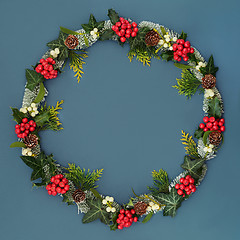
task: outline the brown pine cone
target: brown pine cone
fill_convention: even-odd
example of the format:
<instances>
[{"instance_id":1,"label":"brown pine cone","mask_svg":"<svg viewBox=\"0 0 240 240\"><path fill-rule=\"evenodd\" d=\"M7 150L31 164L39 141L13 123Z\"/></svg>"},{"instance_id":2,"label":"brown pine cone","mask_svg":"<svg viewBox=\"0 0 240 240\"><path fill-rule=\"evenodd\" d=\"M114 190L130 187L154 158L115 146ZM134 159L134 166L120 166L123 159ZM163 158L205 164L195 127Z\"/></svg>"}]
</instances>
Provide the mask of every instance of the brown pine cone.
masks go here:
<instances>
[{"instance_id":1,"label":"brown pine cone","mask_svg":"<svg viewBox=\"0 0 240 240\"><path fill-rule=\"evenodd\" d=\"M217 132L211 132L209 135L209 142L214 145L217 146L221 143L222 139L222 137L221 133Z\"/></svg>"},{"instance_id":2,"label":"brown pine cone","mask_svg":"<svg viewBox=\"0 0 240 240\"><path fill-rule=\"evenodd\" d=\"M77 47L79 43L79 42L78 38L73 35L69 35L66 39L64 43L69 49L73 49Z\"/></svg>"},{"instance_id":3,"label":"brown pine cone","mask_svg":"<svg viewBox=\"0 0 240 240\"><path fill-rule=\"evenodd\" d=\"M147 204L141 201L139 202L138 202L134 205L134 209L136 213L136 214L141 215L145 214L146 212L146 210L148 206Z\"/></svg>"},{"instance_id":4,"label":"brown pine cone","mask_svg":"<svg viewBox=\"0 0 240 240\"><path fill-rule=\"evenodd\" d=\"M78 190L74 190L76 191L72 194L73 200L77 203L84 201L86 197L85 193L80 189L76 189Z\"/></svg>"},{"instance_id":5,"label":"brown pine cone","mask_svg":"<svg viewBox=\"0 0 240 240\"><path fill-rule=\"evenodd\" d=\"M206 74L202 79L202 84L203 88L207 89L211 89L211 88L215 87L216 83L216 78L211 74Z\"/></svg>"},{"instance_id":6,"label":"brown pine cone","mask_svg":"<svg viewBox=\"0 0 240 240\"><path fill-rule=\"evenodd\" d=\"M29 134L28 136L23 139L23 141L28 148L33 148L37 146L38 144L38 138L37 136L33 134Z\"/></svg>"},{"instance_id":7,"label":"brown pine cone","mask_svg":"<svg viewBox=\"0 0 240 240\"><path fill-rule=\"evenodd\" d=\"M145 36L145 43L149 46L156 46L158 43L160 39L160 37L158 33L156 31L152 30L148 32Z\"/></svg>"}]
</instances>

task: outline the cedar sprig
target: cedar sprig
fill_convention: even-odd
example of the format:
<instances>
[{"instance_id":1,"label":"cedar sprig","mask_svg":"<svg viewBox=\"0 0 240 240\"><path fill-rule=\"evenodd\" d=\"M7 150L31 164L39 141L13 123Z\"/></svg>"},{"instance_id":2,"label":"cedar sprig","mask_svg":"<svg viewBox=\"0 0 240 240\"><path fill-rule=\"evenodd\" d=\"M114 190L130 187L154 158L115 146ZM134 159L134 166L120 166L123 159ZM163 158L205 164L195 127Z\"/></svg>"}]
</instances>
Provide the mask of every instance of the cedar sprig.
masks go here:
<instances>
[{"instance_id":1,"label":"cedar sprig","mask_svg":"<svg viewBox=\"0 0 240 240\"><path fill-rule=\"evenodd\" d=\"M83 59L88 57L87 54L87 52L83 50L81 50L80 53L76 53L75 51L70 51L69 54L69 63L70 69L72 69L75 73L74 77L78 77L77 78L79 84L81 78L84 73L82 70L83 68L83 64L85 64L85 61L84 63Z\"/></svg>"},{"instance_id":2,"label":"cedar sprig","mask_svg":"<svg viewBox=\"0 0 240 240\"><path fill-rule=\"evenodd\" d=\"M200 84L201 86L201 82L188 70L184 69L182 72L181 77L181 79L177 79L177 85L173 86L173 87L177 89L179 94L181 95L185 95L188 99L192 97L197 91L198 89L200 90L198 91L203 92L203 88L199 89Z\"/></svg>"},{"instance_id":3,"label":"cedar sprig","mask_svg":"<svg viewBox=\"0 0 240 240\"><path fill-rule=\"evenodd\" d=\"M195 159L195 158L199 158L199 156L196 143L195 142L192 137L193 136L189 136L189 133L186 134L183 130L182 133L182 139L179 140L181 140L183 145L185 145L186 154L187 154L191 157Z\"/></svg>"},{"instance_id":4,"label":"cedar sprig","mask_svg":"<svg viewBox=\"0 0 240 240\"><path fill-rule=\"evenodd\" d=\"M169 191L169 180L167 172L162 169L161 169L158 171L154 170L152 173L153 182L154 186L153 187L149 187L148 185L148 189L154 194L152 195L156 195L160 193L168 193Z\"/></svg>"},{"instance_id":5,"label":"cedar sprig","mask_svg":"<svg viewBox=\"0 0 240 240\"><path fill-rule=\"evenodd\" d=\"M82 169L74 164L69 164L69 166L70 167L66 168L67 172L65 175L67 179L71 180L77 187L84 191L86 190L90 190L92 188L97 188L98 186L94 184L99 180L100 176L101 177L103 170L103 169L92 170L94 171L90 172L90 170Z\"/></svg>"}]
</instances>

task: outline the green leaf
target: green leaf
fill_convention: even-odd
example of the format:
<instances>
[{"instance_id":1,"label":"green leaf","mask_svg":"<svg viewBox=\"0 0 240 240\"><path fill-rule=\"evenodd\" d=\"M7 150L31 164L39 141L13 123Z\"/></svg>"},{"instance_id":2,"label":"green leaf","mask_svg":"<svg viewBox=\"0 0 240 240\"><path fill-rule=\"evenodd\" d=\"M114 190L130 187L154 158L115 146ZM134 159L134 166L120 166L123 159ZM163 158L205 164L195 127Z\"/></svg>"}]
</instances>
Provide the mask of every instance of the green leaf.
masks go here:
<instances>
[{"instance_id":1,"label":"green leaf","mask_svg":"<svg viewBox=\"0 0 240 240\"><path fill-rule=\"evenodd\" d=\"M98 200L91 200L87 202L87 203L90 208L90 209L84 216L82 220L83 223L87 223L97 220L95 219L100 219L101 221L102 222L107 225L110 223L109 216L109 215L103 208L102 203L100 199L96 199Z\"/></svg>"},{"instance_id":2,"label":"green leaf","mask_svg":"<svg viewBox=\"0 0 240 240\"><path fill-rule=\"evenodd\" d=\"M203 128L202 130L199 126L198 129L195 131L194 136L195 138L200 139L203 135L204 133Z\"/></svg>"},{"instance_id":3,"label":"green leaf","mask_svg":"<svg viewBox=\"0 0 240 240\"><path fill-rule=\"evenodd\" d=\"M11 148L19 147L24 148L26 148L26 145L22 142L15 142L11 144L10 147Z\"/></svg>"},{"instance_id":4,"label":"green leaf","mask_svg":"<svg viewBox=\"0 0 240 240\"><path fill-rule=\"evenodd\" d=\"M183 30L179 38L177 39L182 39L186 40L187 36L187 33L184 33Z\"/></svg>"},{"instance_id":5,"label":"green leaf","mask_svg":"<svg viewBox=\"0 0 240 240\"><path fill-rule=\"evenodd\" d=\"M85 35L84 36L84 41L86 46L89 47L89 42Z\"/></svg>"},{"instance_id":6,"label":"green leaf","mask_svg":"<svg viewBox=\"0 0 240 240\"><path fill-rule=\"evenodd\" d=\"M161 31L164 37L165 34L166 36L166 32L164 27L162 26L160 26Z\"/></svg>"},{"instance_id":7,"label":"green leaf","mask_svg":"<svg viewBox=\"0 0 240 240\"><path fill-rule=\"evenodd\" d=\"M92 188L90 190L94 195L94 196L102 201L103 200L101 196L96 189Z\"/></svg>"},{"instance_id":8,"label":"green leaf","mask_svg":"<svg viewBox=\"0 0 240 240\"><path fill-rule=\"evenodd\" d=\"M218 71L218 67L215 67L214 64L214 60L212 54L209 59L206 67L201 67L200 70L203 75L209 74L213 74L211 75L216 76L216 72Z\"/></svg>"},{"instance_id":9,"label":"green leaf","mask_svg":"<svg viewBox=\"0 0 240 240\"><path fill-rule=\"evenodd\" d=\"M163 61L164 60L169 61L173 59L173 51L167 51L162 53L160 54L162 55L160 55Z\"/></svg>"},{"instance_id":10,"label":"green leaf","mask_svg":"<svg viewBox=\"0 0 240 240\"><path fill-rule=\"evenodd\" d=\"M22 121L22 119L26 117L26 115L18 110L17 108L11 108L12 112L12 114L14 121L16 121L19 125Z\"/></svg>"},{"instance_id":11,"label":"green leaf","mask_svg":"<svg viewBox=\"0 0 240 240\"><path fill-rule=\"evenodd\" d=\"M184 159L184 163L180 166L184 169L187 170L192 177L196 179L200 179L199 178L201 175L198 170L202 167L205 161L205 159L200 158L193 160L191 160L190 156L185 156Z\"/></svg>"},{"instance_id":12,"label":"green leaf","mask_svg":"<svg viewBox=\"0 0 240 240\"><path fill-rule=\"evenodd\" d=\"M64 59L68 58L69 52L68 48L64 47L60 47L59 49L60 53L59 53L57 58L59 58L57 59L61 61L62 60L66 60Z\"/></svg>"},{"instance_id":13,"label":"green leaf","mask_svg":"<svg viewBox=\"0 0 240 240\"><path fill-rule=\"evenodd\" d=\"M34 157L28 156L21 156L21 158L25 164L29 167L33 169L37 169L39 167L39 163Z\"/></svg>"},{"instance_id":14,"label":"green leaf","mask_svg":"<svg viewBox=\"0 0 240 240\"><path fill-rule=\"evenodd\" d=\"M205 133L204 131L203 138L203 142L206 147L207 141L207 139L210 133L214 131L206 131Z\"/></svg>"},{"instance_id":15,"label":"green leaf","mask_svg":"<svg viewBox=\"0 0 240 240\"><path fill-rule=\"evenodd\" d=\"M37 96L33 102L34 103L38 103L42 101L44 97L45 93L45 88L43 83L41 82L40 84L39 91Z\"/></svg>"},{"instance_id":16,"label":"green leaf","mask_svg":"<svg viewBox=\"0 0 240 240\"><path fill-rule=\"evenodd\" d=\"M216 97L212 98L214 99L209 100L208 111L208 115L211 116L215 117L216 118L221 118L221 109L222 111L220 100Z\"/></svg>"},{"instance_id":17,"label":"green leaf","mask_svg":"<svg viewBox=\"0 0 240 240\"><path fill-rule=\"evenodd\" d=\"M194 68L194 67L189 65L178 63L174 63L174 67L175 66L178 68L183 69L187 69Z\"/></svg>"},{"instance_id":18,"label":"green leaf","mask_svg":"<svg viewBox=\"0 0 240 240\"><path fill-rule=\"evenodd\" d=\"M49 48L54 50L55 48L59 48L59 49L67 47L63 44L65 43L58 39L56 40L54 40L48 43L47 44L47 45Z\"/></svg>"},{"instance_id":19,"label":"green leaf","mask_svg":"<svg viewBox=\"0 0 240 240\"><path fill-rule=\"evenodd\" d=\"M100 30L104 27L105 21L101 21L97 23L97 27L99 31Z\"/></svg>"},{"instance_id":20,"label":"green leaf","mask_svg":"<svg viewBox=\"0 0 240 240\"><path fill-rule=\"evenodd\" d=\"M160 194L155 196L160 203L165 205L165 207L163 211L163 215L166 216L170 216L174 217L176 214L177 209L180 207L183 200L182 196L181 196L177 194L177 190L174 188L172 188L169 194L164 193L160 193Z\"/></svg>"},{"instance_id":21,"label":"green leaf","mask_svg":"<svg viewBox=\"0 0 240 240\"><path fill-rule=\"evenodd\" d=\"M63 198L62 202L64 202L68 204L69 205L74 205L74 203L72 197L70 199L70 195L69 190L67 193L63 194Z\"/></svg>"},{"instance_id":22,"label":"green leaf","mask_svg":"<svg viewBox=\"0 0 240 240\"><path fill-rule=\"evenodd\" d=\"M50 116L50 112L48 111L40 113L34 118L35 123L36 121L37 126L40 126L41 127L49 121Z\"/></svg>"},{"instance_id":23,"label":"green leaf","mask_svg":"<svg viewBox=\"0 0 240 240\"><path fill-rule=\"evenodd\" d=\"M119 21L119 17L115 10L111 9L109 9L108 12L108 16L112 23L113 24L117 24L115 23Z\"/></svg>"},{"instance_id":24,"label":"green leaf","mask_svg":"<svg viewBox=\"0 0 240 240\"><path fill-rule=\"evenodd\" d=\"M92 15L94 14L90 14L89 23L89 25L91 25L93 29L96 25L97 23L97 22L94 16Z\"/></svg>"},{"instance_id":25,"label":"green leaf","mask_svg":"<svg viewBox=\"0 0 240 240\"><path fill-rule=\"evenodd\" d=\"M37 180L37 179L41 178L41 177L43 173L43 170L40 166L38 169L34 169L31 175L31 181Z\"/></svg>"},{"instance_id":26,"label":"green leaf","mask_svg":"<svg viewBox=\"0 0 240 240\"><path fill-rule=\"evenodd\" d=\"M26 87L30 90L33 91L36 86L45 80L43 76L39 73L38 73L34 70L26 69L26 73L27 85Z\"/></svg>"},{"instance_id":27,"label":"green leaf","mask_svg":"<svg viewBox=\"0 0 240 240\"><path fill-rule=\"evenodd\" d=\"M91 25L87 24L81 24L81 26L82 26L86 33L90 33L91 30L92 32L93 27Z\"/></svg>"},{"instance_id":28,"label":"green leaf","mask_svg":"<svg viewBox=\"0 0 240 240\"><path fill-rule=\"evenodd\" d=\"M102 41L111 39L113 36L114 35L114 31L111 29L107 29L107 30L103 32L100 36L100 40Z\"/></svg>"},{"instance_id":29,"label":"green leaf","mask_svg":"<svg viewBox=\"0 0 240 240\"><path fill-rule=\"evenodd\" d=\"M149 213L148 214L143 220L142 223L145 223L149 221L152 217L154 212L152 211Z\"/></svg>"},{"instance_id":30,"label":"green leaf","mask_svg":"<svg viewBox=\"0 0 240 240\"><path fill-rule=\"evenodd\" d=\"M74 35L82 35L85 33L81 33L74 31L70 30L61 26L60 27L61 31L64 33Z\"/></svg>"}]
</instances>

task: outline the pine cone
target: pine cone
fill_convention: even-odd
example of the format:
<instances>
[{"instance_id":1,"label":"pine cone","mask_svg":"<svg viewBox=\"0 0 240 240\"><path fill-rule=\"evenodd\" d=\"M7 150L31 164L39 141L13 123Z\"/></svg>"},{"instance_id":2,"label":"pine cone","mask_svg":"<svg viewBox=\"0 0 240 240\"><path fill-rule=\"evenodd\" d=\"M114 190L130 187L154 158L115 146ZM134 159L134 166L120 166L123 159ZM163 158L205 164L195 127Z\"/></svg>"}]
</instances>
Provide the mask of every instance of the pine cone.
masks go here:
<instances>
[{"instance_id":1,"label":"pine cone","mask_svg":"<svg viewBox=\"0 0 240 240\"><path fill-rule=\"evenodd\" d=\"M33 134L29 134L28 136L23 139L23 141L28 148L33 148L37 146L38 144L38 138L37 136Z\"/></svg>"},{"instance_id":2,"label":"pine cone","mask_svg":"<svg viewBox=\"0 0 240 240\"><path fill-rule=\"evenodd\" d=\"M76 191L72 194L73 200L77 203L84 201L86 197L85 193L80 189L76 189L78 190L74 190Z\"/></svg>"},{"instance_id":3,"label":"pine cone","mask_svg":"<svg viewBox=\"0 0 240 240\"><path fill-rule=\"evenodd\" d=\"M211 89L211 88L215 87L216 83L216 79L212 74L209 74L205 75L202 79L202 84L203 88L207 89Z\"/></svg>"},{"instance_id":4,"label":"pine cone","mask_svg":"<svg viewBox=\"0 0 240 240\"><path fill-rule=\"evenodd\" d=\"M214 145L217 146L221 143L222 137L221 133L219 132L211 132L209 135L209 142Z\"/></svg>"},{"instance_id":5,"label":"pine cone","mask_svg":"<svg viewBox=\"0 0 240 240\"><path fill-rule=\"evenodd\" d=\"M69 35L66 39L64 43L69 49L73 49L77 47L79 43L79 42L78 38L73 35Z\"/></svg>"},{"instance_id":6,"label":"pine cone","mask_svg":"<svg viewBox=\"0 0 240 240\"><path fill-rule=\"evenodd\" d=\"M148 32L145 36L145 43L149 46L156 46L158 43L160 39L160 37L158 33L156 31L152 30Z\"/></svg>"},{"instance_id":7,"label":"pine cone","mask_svg":"<svg viewBox=\"0 0 240 240\"><path fill-rule=\"evenodd\" d=\"M136 213L136 214L141 215L145 214L146 212L146 210L148 206L147 204L141 201L142 202L138 202L134 205L134 209Z\"/></svg>"}]
</instances>

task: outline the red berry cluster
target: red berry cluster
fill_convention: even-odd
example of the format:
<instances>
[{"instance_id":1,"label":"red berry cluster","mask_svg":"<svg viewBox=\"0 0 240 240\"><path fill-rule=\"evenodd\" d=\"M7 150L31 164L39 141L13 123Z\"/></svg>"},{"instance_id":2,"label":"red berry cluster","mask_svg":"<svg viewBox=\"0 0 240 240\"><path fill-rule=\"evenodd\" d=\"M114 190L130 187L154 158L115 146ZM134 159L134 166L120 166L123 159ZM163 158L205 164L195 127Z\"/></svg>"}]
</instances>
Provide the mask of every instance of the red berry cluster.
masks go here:
<instances>
[{"instance_id":1,"label":"red berry cluster","mask_svg":"<svg viewBox=\"0 0 240 240\"><path fill-rule=\"evenodd\" d=\"M27 118L23 118L22 121L22 123L15 125L15 133L16 133L18 138L23 138L27 137L29 133L34 131L36 127L36 123L32 120L28 121L28 119Z\"/></svg>"},{"instance_id":2,"label":"red berry cluster","mask_svg":"<svg viewBox=\"0 0 240 240\"><path fill-rule=\"evenodd\" d=\"M189 195L194 192L196 191L196 186L194 184L194 179L189 175L188 175L184 178L180 178L180 183L182 184L177 183L175 186L175 189L179 190L177 191L178 195L182 195L182 197L185 197L185 192L188 196Z\"/></svg>"},{"instance_id":3,"label":"red berry cluster","mask_svg":"<svg viewBox=\"0 0 240 240\"><path fill-rule=\"evenodd\" d=\"M56 196L58 192L59 193L64 194L69 190L68 180L61 174L59 174L52 177L51 180L52 183L49 183L46 187L47 191L48 189L48 194L51 195Z\"/></svg>"},{"instance_id":4,"label":"red berry cluster","mask_svg":"<svg viewBox=\"0 0 240 240\"><path fill-rule=\"evenodd\" d=\"M116 24L112 26L112 30L120 37L120 41L123 42L127 41L126 40L126 38L135 37L136 37L138 30L137 25L138 24L134 22L130 23L128 22L130 21L123 19L125 18L120 17L120 21L116 23Z\"/></svg>"},{"instance_id":5,"label":"red berry cluster","mask_svg":"<svg viewBox=\"0 0 240 240\"><path fill-rule=\"evenodd\" d=\"M173 47L174 55L174 60L181 62L179 61L181 61L181 57L182 57L184 61L188 61L189 57L186 55L189 53L194 53L194 49L190 47L192 46L191 45L189 41L185 41L184 39L179 39L178 38L177 43L173 44L172 49Z\"/></svg>"},{"instance_id":6,"label":"red berry cluster","mask_svg":"<svg viewBox=\"0 0 240 240\"><path fill-rule=\"evenodd\" d=\"M134 209L128 210L121 209L117 219L116 221L118 224L118 229L122 230L125 227L130 227L132 224L132 222L137 222L138 220L139 219L135 216L132 216L135 214L135 210Z\"/></svg>"},{"instance_id":7,"label":"red berry cluster","mask_svg":"<svg viewBox=\"0 0 240 240\"><path fill-rule=\"evenodd\" d=\"M220 133L225 131L225 129L224 122L225 122L224 118L218 119L213 118L215 117L210 117L210 118L206 116L203 118L203 122L205 123L200 123L199 126L204 132L209 131L216 131L220 132Z\"/></svg>"},{"instance_id":8,"label":"red berry cluster","mask_svg":"<svg viewBox=\"0 0 240 240\"><path fill-rule=\"evenodd\" d=\"M54 70L53 65L56 63L54 59L53 61L53 58L50 58L50 57L46 59L40 59L40 64L38 64L36 68L35 67L36 72L41 73L44 77L46 79L52 79L57 77L58 71L56 70Z\"/></svg>"}]
</instances>

